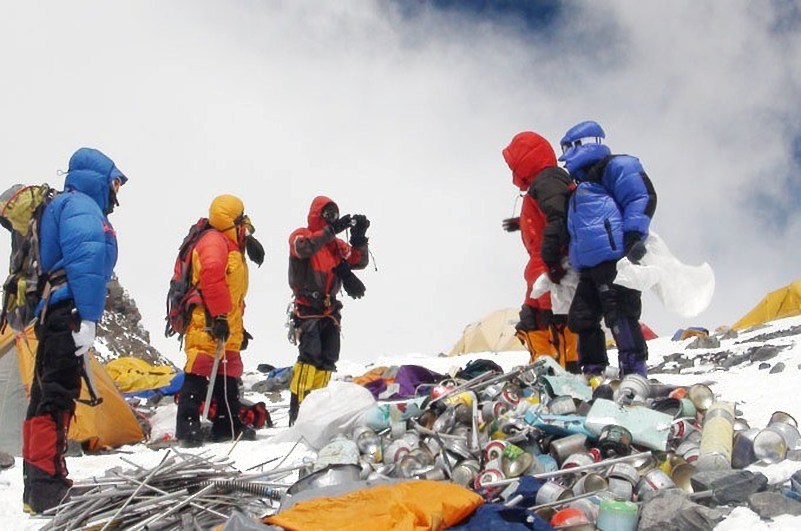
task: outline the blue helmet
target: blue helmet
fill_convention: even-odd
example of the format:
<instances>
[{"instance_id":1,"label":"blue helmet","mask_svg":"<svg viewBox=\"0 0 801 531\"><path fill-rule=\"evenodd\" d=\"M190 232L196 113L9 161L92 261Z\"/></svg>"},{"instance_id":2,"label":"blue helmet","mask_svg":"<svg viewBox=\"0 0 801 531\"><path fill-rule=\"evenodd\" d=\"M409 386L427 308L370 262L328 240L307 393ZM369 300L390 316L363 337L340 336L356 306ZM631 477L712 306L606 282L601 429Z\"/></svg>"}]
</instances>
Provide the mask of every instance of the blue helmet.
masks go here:
<instances>
[{"instance_id":1,"label":"blue helmet","mask_svg":"<svg viewBox=\"0 0 801 531\"><path fill-rule=\"evenodd\" d=\"M570 128L560 141L563 154L557 160L563 162L567 171L573 175L585 168L599 161L609 155L611 151L608 146L601 144L605 137L605 133L601 126L595 121L584 121Z\"/></svg>"}]
</instances>

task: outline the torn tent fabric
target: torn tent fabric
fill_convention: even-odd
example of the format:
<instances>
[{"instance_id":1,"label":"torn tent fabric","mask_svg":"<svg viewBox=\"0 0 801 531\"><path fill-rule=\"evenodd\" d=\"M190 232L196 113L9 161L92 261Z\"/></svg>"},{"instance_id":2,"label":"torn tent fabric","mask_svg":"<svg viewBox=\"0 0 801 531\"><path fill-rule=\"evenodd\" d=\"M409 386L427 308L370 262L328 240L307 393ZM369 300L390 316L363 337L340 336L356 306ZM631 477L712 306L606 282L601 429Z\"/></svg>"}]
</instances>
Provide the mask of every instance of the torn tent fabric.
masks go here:
<instances>
[{"instance_id":1,"label":"torn tent fabric","mask_svg":"<svg viewBox=\"0 0 801 531\"><path fill-rule=\"evenodd\" d=\"M391 530L406 531L441 529L452 527L471 515L482 503L482 498L477 494L463 487L449 483L421 480L386 486L378 486L335 497L322 497L298 503L287 510L264 519L265 523L276 525L288 530L301 530L305 531L333 529L359 531L366 529L373 531Z\"/></svg>"}]
</instances>

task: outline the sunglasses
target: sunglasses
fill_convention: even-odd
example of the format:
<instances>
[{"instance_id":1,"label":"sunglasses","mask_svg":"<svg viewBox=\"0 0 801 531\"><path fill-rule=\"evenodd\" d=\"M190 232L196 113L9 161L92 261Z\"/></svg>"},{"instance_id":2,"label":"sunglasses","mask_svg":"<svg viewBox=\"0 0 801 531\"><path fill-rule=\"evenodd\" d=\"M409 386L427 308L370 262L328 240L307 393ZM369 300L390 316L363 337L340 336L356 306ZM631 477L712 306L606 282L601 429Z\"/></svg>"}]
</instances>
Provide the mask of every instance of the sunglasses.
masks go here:
<instances>
[{"instance_id":1,"label":"sunglasses","mask_svg":"<svg viewBox=\"0 0 801 531\"><path fill-rule=\"evenodd\" d=\"M570 142L565 142L561 144L562 152L564 154L571 149L582 145L591 144L601 144L602 142L601 137L584 137Z\"/></svg>"}]
</instances>

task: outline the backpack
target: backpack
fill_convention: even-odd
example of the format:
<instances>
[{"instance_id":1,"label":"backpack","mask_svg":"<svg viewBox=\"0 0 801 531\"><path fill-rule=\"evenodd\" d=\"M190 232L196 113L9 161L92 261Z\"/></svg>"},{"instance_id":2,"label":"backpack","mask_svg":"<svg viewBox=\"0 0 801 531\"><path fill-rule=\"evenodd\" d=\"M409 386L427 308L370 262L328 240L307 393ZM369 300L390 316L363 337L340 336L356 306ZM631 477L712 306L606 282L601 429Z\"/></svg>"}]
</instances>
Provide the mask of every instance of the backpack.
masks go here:
<instances>
[{"instance_id":1,"label":"backpack","mask_svg":"<svg viewBox=\"0 0 801 531\"><path fill-rule=\"evenodd\" d=\"M212 228L207 218L200 218L195 224L191 226L180 247L175 261L173 273L169 286L166 301L166 319L165 337L171 337L177 334L181 342L191 318L192 311L196 305L203 305L203 297L198 287L192 284L192 251L202 235Z\"/></svg>"},{"instance_id":2,"label":"backpack","mask_svg":"<svg viewBox=\"0 0 801 531\"><path fill-rule=\"evenodd\" d=\"M67 279L63 270L44 275L41 269L39 253L39 223L45 208L58 192L46 184L32 185L15 184L0 194L0 224L10 231L12 239L12 250L9 262L9 274L3 284L3 295L2 310L0 314L0 331L5 331L6 324L10 324L13 330L22 331L35 317L35 312L48 282L53 286L58 282L63 282Z\"/></svg>"}]
</instances>

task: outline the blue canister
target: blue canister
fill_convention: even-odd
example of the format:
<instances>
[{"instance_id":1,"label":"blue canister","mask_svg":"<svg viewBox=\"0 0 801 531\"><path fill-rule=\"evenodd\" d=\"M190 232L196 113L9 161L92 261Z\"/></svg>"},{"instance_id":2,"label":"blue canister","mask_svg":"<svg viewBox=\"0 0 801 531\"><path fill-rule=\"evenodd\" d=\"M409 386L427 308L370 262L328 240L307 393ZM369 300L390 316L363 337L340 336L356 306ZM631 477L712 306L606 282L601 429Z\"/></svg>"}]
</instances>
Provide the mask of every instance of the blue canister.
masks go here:
<instances>
[{"instance_id":1,"label":"blue canister","mask_svg":"<svg viewBox=\"0 0 801 531\"><path fill-rule=\"evenodd\" d=\"M636 531L639 517L637 504L629 501L620 501L608 499L601 500L596 527L601 531Z\"/></svg>"}]
</instances>

